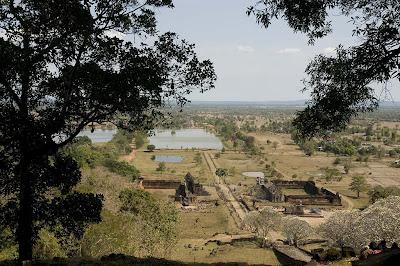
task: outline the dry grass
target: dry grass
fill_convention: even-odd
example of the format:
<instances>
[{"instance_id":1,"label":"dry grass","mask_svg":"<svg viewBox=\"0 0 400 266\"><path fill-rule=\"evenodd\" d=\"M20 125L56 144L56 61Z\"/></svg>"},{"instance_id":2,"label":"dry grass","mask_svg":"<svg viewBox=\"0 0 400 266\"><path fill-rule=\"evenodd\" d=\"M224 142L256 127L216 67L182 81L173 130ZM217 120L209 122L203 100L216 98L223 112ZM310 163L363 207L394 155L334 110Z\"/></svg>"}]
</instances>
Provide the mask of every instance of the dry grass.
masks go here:
<instances>
[{"instance_id":1,"label":"dry grass","mask_svg":"<svg viewBox=\"0 0 400 266\"><path fill-rule=\"evenodd\" d=\"M207 239L212 237L216 233L236 233L239 231L234 222L227 208L223 204L218 206L214 206L201 211L181 212L180 217L181 221L178 229L179 233L179 237L182 239Z\"/></svg>"},{"instance_id":2,"label":"dry grass","mask_svg":"<svg viewBox=\"0 0 400 266\"><path fill-rule=\"evenodd\" d=\"M99 193L104 196L104 208L114 213L118 212L120 208L119 194L122 190L130 188L134 188L134 184L128 178L112 173L102 166L99 166L93 169L85 169L82 173L82 178L81 183L77 186L77 190L86 192Z\"/></svg>"},{"instance_id":3,"label":"dry grass","mask_svg":"<svg viewBox=\"0 0 400 266\"><path fill-rule=\"evenodd\" d=\"M285 195L289 196L290 195L308 195L304 189L292 189L288 188L286 189L282 189L282 193Z\"/></svg>"},{"instance_id":4,"label":"dry grass","mask_svg":"<svg viewBox=\"0 0 400 266\"><path fill-rule=\"evenodd\" d=\"M188 171L199 180L198 181L204 184L211 184L213 180L210 174L204 161L199 164L194 163L194 158L197 152L192 150L157 150L153 152L137 151L133 164L139 169L141 173L144 178L153 179L159 179L182 180ZM166 163L167 170L164 172L155 171L159 164L159 162L151 160L151 157L157 155L170 155L181 156L183 157L183 161L179 163Z\"/></svg>"},{"instance_id":5,"label":"dry grass","mask_svg":"<svg viewBox=\"0 0 400 266\"><path fill-rule=\"evenodd\" d=\"M189 263L197 262L210 263L216 263L221 262L225 263L232 262L253 264L262 265L280 265L280 264L272 250L259 248L253 244L231 245L227 245L219 246L214 243L203 245L198 242L192 242L192 248L187 247L188 242L183 241L179 241L177 248L172 255L172 259L183 261Z\"/></svg>"},{"instance_id":6,"label":"dry grass","mask_svg":"<svg viewBox=\"0 0 400 266\"><path fill-rule=\"evenodd\" d=\"M233 152L227 152L221 154L220 158L215 159L217 166L223 168L230 170L233 168L235 169L235 174L227 176L225 179L227 183L237 185L239 182L243 184L251 185L255 183L255 178L249 177L242 175L243 172L256 172L263 171L265 167L265 163L260 163L260 161L247 155L243 153Z\"/></svg>"}]
</instances>

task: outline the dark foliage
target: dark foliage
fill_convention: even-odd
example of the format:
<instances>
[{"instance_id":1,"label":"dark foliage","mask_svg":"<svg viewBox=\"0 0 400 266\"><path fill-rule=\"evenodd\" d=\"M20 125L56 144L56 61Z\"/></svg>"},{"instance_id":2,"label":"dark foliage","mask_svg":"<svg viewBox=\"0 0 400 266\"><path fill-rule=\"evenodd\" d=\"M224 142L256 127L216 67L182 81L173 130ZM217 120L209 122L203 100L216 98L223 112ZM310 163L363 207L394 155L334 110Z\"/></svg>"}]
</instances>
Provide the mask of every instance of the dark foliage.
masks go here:
<instances>
[{"instance_id":1,"label":"dark foliage","mask_svg":"<svg viewBox=\"0 0 400 266\"><path fill-rule=\"evenodd\" d=\"M299 130L300 134L306 137L343 130L351 118L361 112L373 111L378 105L379 97L376 96L372 85L383 84L392 79L400 79L399 65L400 53L400 2L396 0L366 0L360 1L350 0L261 0L248 9L248 14L256 17L258 22L267 27L271 24L273 19L283 18L294 31L308 34L311 43L331 32L331 23L329 19L329 12L333 10L351 18L354 26L353 35L361 40L361 44L345 49L340 46L336 49L338 53L334 57L319 55L310 63L306 70L309 78L305 80L305 89L310 89L312 98L304 111L299 112L294 124Z\"/></svg>"},{"instance_id":2,"label":"dark foliage","mask_svg":"<svg viewBox=\"0 0 400 266\"><path fill-rule=\"evenodd\" d=\"M186 95L196 88L202 92L213 87L216 78L211 62L198 60L193 45L181 40L173 33L158 34L154 8L173 6L171 0L153 0L149 1L133 0L62 0L1 0L0 5L0 28L4 34L0 38L0 190L1 225L7 225L16 235L21 260L32 259L32 246L36 238L38 230L45 222L55 229L58 225L80 237L85 223L100 221L101 199L100 195L78 194L71 189L80 181L80 173L77 165L70 157L58 155L59 149L70 143L84 127L97 123L110 122L127 129L150 129L161 113L160 108L171 102L180 106L187 102ZM148 43L133 43L115 35L128 36L134 34Z\"/></svg>"}]
</instances>

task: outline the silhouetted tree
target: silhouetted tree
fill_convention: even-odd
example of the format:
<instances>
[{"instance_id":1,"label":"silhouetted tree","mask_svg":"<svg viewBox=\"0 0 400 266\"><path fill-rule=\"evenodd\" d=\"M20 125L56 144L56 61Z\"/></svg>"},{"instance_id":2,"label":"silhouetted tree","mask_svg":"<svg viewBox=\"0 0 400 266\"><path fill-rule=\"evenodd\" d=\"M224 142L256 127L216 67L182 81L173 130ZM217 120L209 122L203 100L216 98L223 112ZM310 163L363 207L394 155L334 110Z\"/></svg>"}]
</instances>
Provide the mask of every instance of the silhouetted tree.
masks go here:
<instances>
[{"instance_id":1,"label":"silhouetted tree","mask_svg":"<svg viewBox=\"0 0 400 266\"><path fill-rule=\"evenodd\" d=\"M354 27L353 33L362 43L346 49L341 46L336 48L336 56L319 55L308 65L306 72L309 77L305 82L305 89L310 89L312 98L309 102L307 107L297 115L294 124L303 137L343 130L353 116L360 112L373 111L378 105L378 100L371 85L378 83L384 84L391 79L400 79L399 65L400 53L400 18L398 14L400 9L400 2L396 0L374 0L366 1L344 0L263 0L257 2L248 9L247 13L256 17L258 22L267 27L271 24L273 19L283 18L294 31L307 34L312 45L316 39L326 36L332 30L329 18L329 12L333 10L349 17Z\"/></svg>"},{"instance_id":2,"label":"silhouetted tree","mask_svg":"<svg viewBox=\"0 0 400 266\"><path fill-rule=\"evenodd\" d=\"M0 223L5 224L16 231L20 260L32 259L32 246L37 236L38 229L46 224L55 229L60 225L78 236L82 234L85 223L100 221L101 196L74 192L72 188L79 181L80 173L76 163L69 158L58 155L57 151L72 141L83 128L94 123L110 122L122 128L133 129L137 128L148 129L152 127L154 119L162 114L161 107L171 102L180 106L187 102L185 96L197 87L202 92L213 87L216 78L212 64L208 61L200 61L193 50L194 46L178 38L174 33L157 34L154 7L173 7L171 0L62 0L2 0L0 5L0 107L0 192L2 199L0 206ZM147 44L130 42L128 37L133 34L141 37Z\"/></svg>"}]
</instances>

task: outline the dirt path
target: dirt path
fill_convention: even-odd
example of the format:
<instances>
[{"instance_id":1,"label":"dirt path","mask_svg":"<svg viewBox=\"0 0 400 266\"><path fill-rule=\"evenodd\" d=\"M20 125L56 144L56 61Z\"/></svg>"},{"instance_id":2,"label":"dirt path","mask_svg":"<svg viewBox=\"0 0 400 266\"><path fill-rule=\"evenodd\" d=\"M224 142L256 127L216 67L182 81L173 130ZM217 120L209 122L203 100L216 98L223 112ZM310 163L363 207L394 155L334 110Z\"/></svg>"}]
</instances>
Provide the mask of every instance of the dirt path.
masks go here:
<instances>
[{"instance_id":1,"label":"dirt path","mask_svg":"<svg viewBox=\"0 0 400 266\"><path fill-rule=\"evenodd\" d=\"M243 221L246 215L246 211L245 210L234 196L233 194L226 183L218 176L215 173L218 166L214 160L209 152L205 151L203 154L208 166L215 181L215 185L221 192L223 196L223 200L232 207L236 214L239 218L241 222Z\"/></svg>"}]
</instances>

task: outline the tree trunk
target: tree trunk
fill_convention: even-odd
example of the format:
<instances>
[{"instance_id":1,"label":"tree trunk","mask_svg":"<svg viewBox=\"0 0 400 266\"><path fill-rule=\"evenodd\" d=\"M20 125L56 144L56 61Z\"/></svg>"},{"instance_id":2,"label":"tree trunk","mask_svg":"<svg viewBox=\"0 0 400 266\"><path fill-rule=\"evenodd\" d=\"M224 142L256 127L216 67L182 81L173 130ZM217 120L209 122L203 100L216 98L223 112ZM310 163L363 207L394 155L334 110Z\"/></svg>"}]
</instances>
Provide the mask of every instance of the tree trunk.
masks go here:
<instances>
[{"instance_id":1,"label":"tree trunk","mask_svg":"<svg viewBox=\"0 0 400 266\"><path fill-rule=\"evenodd\" d=\"M19 204L20 202L18 217L17 235L17 239L19 247L19 258L20 262L32 260L33 233L33 213L32 202L33 204L32 190L30 176L28 172L28 163L24 160L20 160L20 183Z\"/></svg>"},{"instance_id":2,"label":"tree trunk","mask_svg":"<svg viewBox=\"0 0 400 266\"><path fill-rule=\"evenodd\" d=\"M30 134L29 123L29 96L31 76L30 52L30 35L29 30L26 30L23 36L23 46L24 50L23 57L23 67L21 75L21 103L20 107L21 125L22 126L20 134L21 134L20 145L21 158L19 164L19 180L20 184L19 199L19 207L17 233L17 239L19 247L19 258L20 262L32 260L33 232L33 197L32 186L33 184L32 177L29 172L29 167L33 153L30 149L31 144L28 138Z\"/></svg>"}]
</instances>

